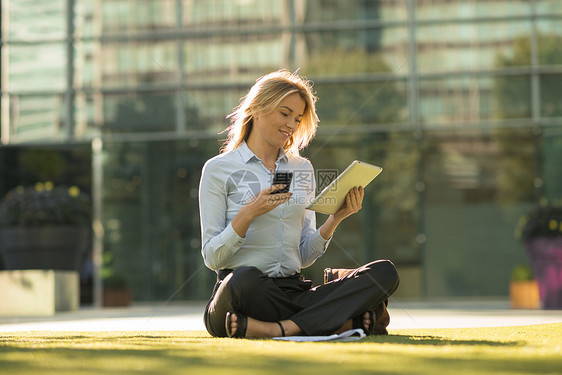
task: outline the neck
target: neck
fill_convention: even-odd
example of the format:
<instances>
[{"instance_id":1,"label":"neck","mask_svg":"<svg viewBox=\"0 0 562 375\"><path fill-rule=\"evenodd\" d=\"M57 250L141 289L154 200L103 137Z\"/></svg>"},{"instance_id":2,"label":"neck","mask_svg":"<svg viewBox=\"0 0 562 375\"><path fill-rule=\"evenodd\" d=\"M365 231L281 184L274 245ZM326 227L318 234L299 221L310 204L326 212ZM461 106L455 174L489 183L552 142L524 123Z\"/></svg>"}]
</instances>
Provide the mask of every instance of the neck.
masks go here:
<instances>
[{"instance_id":1,"label":"neck","mask_svg":"<svg viewBox=\"0 0 562 375\"><path fill-rule=\"evenodd\" d=\"M277 159L279 155L279 149L274 147L270 145L265 142L259 142L250 134L246 142L251 151L260 159L265 163L270 164L274 164Z\"/></svg>"}]
</instances>

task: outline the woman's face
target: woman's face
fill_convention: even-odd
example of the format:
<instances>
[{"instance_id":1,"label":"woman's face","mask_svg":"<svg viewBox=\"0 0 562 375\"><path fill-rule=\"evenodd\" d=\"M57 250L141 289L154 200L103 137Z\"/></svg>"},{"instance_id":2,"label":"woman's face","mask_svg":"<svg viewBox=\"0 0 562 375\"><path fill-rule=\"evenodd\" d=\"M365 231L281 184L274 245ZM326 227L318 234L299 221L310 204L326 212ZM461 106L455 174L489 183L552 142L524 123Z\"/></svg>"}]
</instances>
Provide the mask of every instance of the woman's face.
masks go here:
<instances>
[{"instance_id":1,"label":"woman's face","mask_svg":"<svg viewBox=\"0 0 562 375\"><path fill-rule=\"evenodd\" d=\"M265 142L265 146L270 147L277 150L285 145L292 134L297 128L304 114L306 103L302 97L297 92L284 98L274 110L270 113L265 114L261 113L254 115L254 119L253 128L250 137L255 137L255 141L261 142Z\"/></svg>"}]
</instances>

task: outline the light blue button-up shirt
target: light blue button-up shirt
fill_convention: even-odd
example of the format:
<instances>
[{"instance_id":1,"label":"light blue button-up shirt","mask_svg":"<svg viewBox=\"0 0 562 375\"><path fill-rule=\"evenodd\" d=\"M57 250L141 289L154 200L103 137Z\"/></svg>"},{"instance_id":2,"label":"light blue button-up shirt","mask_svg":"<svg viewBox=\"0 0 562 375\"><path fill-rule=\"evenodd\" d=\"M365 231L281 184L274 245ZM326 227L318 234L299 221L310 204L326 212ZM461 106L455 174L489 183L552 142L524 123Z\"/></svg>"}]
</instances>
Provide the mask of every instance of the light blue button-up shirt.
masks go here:
<instances>
[{"instance_id":1,"label":"light blue button-up shirt","mask_svg":"<svg viewBox=\"0 0 562 375\"><path fill-rule=\"evenodd\" d=\"M284 277L292 275L309 266L324 253L330 241L323 238L316 226L315 212L304 209L315 195L315 180L312 164L305 158L288 155L281 149L276 164L276 172L289 171L293 172L293 179L289 189L293 194L289 201L254 219L244 238L239 236L232 227L231 222L243 205L261 190L272 185L274 174L270 172L244 142L236 149L219 155L207 161L203 168L199 190L199 202L202 236L202 253L206 266L213 270L228 269L235 269L242 266L255 266L270 277Z\"/></svg>"}]
</instances>

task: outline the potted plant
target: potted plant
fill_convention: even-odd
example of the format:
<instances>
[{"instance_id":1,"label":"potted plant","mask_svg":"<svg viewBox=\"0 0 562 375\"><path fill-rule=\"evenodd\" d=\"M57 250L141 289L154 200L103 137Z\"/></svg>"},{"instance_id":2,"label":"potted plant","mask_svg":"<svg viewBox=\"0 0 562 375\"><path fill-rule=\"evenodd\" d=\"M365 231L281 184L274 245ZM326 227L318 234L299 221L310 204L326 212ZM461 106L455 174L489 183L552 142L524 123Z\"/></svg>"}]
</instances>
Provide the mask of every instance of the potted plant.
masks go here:
<instances>
[{"instance_id":1,"label":"potted plant","mask_svg":"<svg viewBox=\"0 0 562 375\"><path fill-rule=\"evenodd\" d=\"M24 187L20 186L7 193L0 203L0 249L6 269L46 269L79 271L82 253L87 247L90 234L91 222L91 205L89 197L76 186L66 187L60 186L56 188L52 182L40 182L30 187Z\"/></svg>"},{"instance_id":2,"label":"potted plant","mask_svg":"<svg viewBox=\"0 0 562 375\"><path fill-rule=\"evenodd\" d=\"M511 308L518 309L535 309L539 308L539 294L537 281L534 278L530 267L526 265L516 265L511 273L510 286L510 296Z\"/></svg>"},{"instance_id":3,"label":"potted plant","mask_svg":"<svg viewBox=\"0 0 562 375\"><path fill-rule=\"evenodd\" d=\"M113 263L114 258L112 252L105 252L103 255L103 264L104 266L101 274L103 282L103 307L119 307L130 306L132 298L131 293L127 285L126 279L115 271Z\"/></svg>"},{"instance_id":4,"label":"potted plant","mask_svg":"<svg viewBox=\"0 0 562 375\"><path fill-rule=\"evenodd\" d=\"M533 210L527 215L521 218L518 230L518 234L525 243L526 250L529 257L533 273L538 283L540 298L543 308L548 309L562 309L562 207L559 202L548 203L544 200L540 205Z\"/></svg>"}]
</instances>

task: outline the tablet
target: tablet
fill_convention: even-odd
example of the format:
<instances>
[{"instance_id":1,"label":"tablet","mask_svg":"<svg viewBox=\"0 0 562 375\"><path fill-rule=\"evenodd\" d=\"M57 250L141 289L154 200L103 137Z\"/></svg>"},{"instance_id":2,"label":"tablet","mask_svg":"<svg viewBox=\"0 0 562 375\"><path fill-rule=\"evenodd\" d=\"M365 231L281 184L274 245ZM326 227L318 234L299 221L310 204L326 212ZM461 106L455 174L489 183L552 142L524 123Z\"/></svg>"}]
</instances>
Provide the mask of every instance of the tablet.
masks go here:
<instances>
[{"instance_id":1,"label":"tablet","mask_svg":"<svg viewBox=\"0 0 562 375\"><path fill-rule=\"evenodd\" d=\"M345 202L345 197L351 188L358 186L366 187L371 181L381 173L383 169L380 167L363 162L355 160L334 180L315 197L307 207L307 209L326 214L334 214Z\"/></svg>"}]
</instances>

